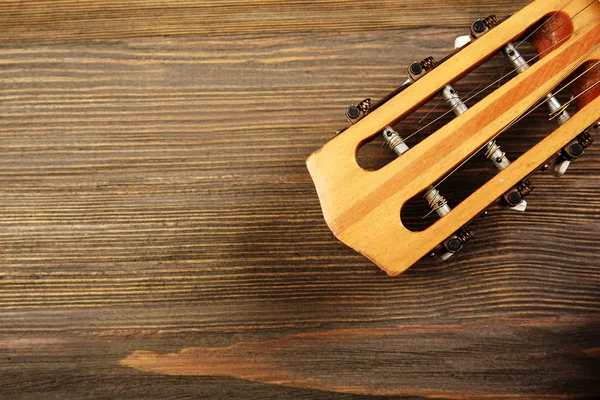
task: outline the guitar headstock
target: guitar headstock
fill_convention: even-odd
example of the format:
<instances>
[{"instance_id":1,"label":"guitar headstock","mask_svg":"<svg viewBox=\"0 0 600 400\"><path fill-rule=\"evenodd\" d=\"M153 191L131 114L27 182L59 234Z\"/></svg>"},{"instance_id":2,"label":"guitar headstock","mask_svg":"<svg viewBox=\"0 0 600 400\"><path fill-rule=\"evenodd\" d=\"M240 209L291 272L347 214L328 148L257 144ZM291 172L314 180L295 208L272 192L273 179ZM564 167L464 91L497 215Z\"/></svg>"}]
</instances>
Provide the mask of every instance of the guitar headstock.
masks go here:
<instances>
[{"instance_id":1,"label":"guitar headstock","mask_svg":"<svg viewBox=\"0 0 600 400\"><path fill-rule=\"evenodd\" d=\"M525 197L534 189L529 179L538 170L546 170L557 176L564 174L570 162L579 157L593 141L593 132L600 118L600 0L537 0L520 11L501 20L493 16L480 19L465 29L468 36L457 38L457 50L439 62L430 57L407 67L408 79L404 85L380 101L365 100L348 108L346 112L350 125L308 158L307 165L316 187L326 223L337 238L368 258L390 275L397 275L430 253L445 259L460 250L473 235L467 224L496 202L518 211L525 211L527 203ZM501 148L502 136L533 111L545 109L554 126L544 139L516 159L510 160ZM459 204L449 204L438 186L474 157L489 158L489 167L498 172ZM405 141L420 131L398 133L397 125L436 96L442 97L449 109L443 116L451 113L454 118L416 144L409 146ZM497 54L502 54L506 60L508 73L486 85L472 96L460 96L452 86ZM358 148L379 135L398 157L378 170L366 170L357 163ZM416 196L421 198L439 218L429 227L421 231L409 230L400 218L401 209ZM532 56L523 54L524 42L532 43L537 52ZM572 97L560 101L566 92ZM476 94L485 93L485 97L479 99Z\"/></svg>"}]
</instances>

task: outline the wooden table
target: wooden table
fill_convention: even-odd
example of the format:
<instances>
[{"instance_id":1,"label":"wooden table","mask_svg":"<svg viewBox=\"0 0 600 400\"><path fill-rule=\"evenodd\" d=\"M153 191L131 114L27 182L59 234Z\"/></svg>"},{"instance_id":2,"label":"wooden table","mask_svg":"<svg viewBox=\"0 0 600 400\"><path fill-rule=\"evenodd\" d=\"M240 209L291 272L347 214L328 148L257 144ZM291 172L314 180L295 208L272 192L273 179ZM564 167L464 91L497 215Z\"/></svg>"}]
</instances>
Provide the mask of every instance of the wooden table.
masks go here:
<instances>
[{"instance_id":1,"label":"wooden table","mask_svg":"<svg viewBox=\"0 0 600 400\"><path fill-rule=\"evenodd\" d=\"M403 82L407 63L431 55L441 58L475 18L519 10L527 1L505 0L487 5L477 1L223 1L5 1L0 9L0 399L146 399L150 398L363 399L367 395L389 395L395 398L508 399L590 398L600 394L600 216L600 150L593 145L562 179L537 175L529 209L523 214L496 207L472 226L477 235L464 251L446 263L424 260L396 279L389 278L369 262L335 240L324 223L314 188L303 162L345 124L344 108L365 97L380 98ZM539 113L500 143L512 156L544 137L544 113ZM467 195L493 167L482 159L456 178L450 198ZM485 67L463 91L497 71L500 62ZM393 156L372 147L369 157L389 161ZM408 121L405 129L418 126L426 108Z\"/></svg>"}]
</instances>

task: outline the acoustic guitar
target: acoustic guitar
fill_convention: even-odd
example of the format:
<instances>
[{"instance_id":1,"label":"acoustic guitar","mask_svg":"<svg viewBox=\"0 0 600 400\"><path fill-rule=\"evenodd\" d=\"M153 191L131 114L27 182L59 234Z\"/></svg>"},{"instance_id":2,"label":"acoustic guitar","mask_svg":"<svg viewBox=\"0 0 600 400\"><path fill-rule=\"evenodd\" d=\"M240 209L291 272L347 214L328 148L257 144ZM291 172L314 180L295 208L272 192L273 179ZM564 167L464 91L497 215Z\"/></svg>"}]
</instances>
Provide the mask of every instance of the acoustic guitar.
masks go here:
<instances>
[{"instance_id":1,"label":"acoustic guitar","mask_svg":"<svg viewBox=\"0 0 600 400\"><path fill-rule=\"evenodd\" d=\"M345 113L350 124L307 159L307 166L315 185L326 223L339 240L365 256L392 277L399 274L428 254L445 260L458 252L474 235L468 224L496 203L520 213L527 209L527 197L533 189L531 178L534 173L543 172L561 176L592 142L600 119L600 0L535 0L519 12L500 18L493 15L474 21L455 42L455 51L439 61L429 56L408 66L406 83L378 102L366 99L349 107ZM545 112L552 125L551 133L513 160L501 149L503 136L533 113ZM444 182L476 157L487 159L493 176L460 202L453 204L446 199L443 188ZM498 57L503 57L507 71L462 95L456 89L456 83L466 78L482 65ZM365 168L356 160L360 149L374 139L382 140L397 157L380 168ZM405 120L438 97L446 110L423 127L412 131L403 126ZM421 201L435 221L423 230L408 226L402 216L402 210L414 201ZM425 133L424 137L415 144L410 141Z\"/></svg>"}]
</instances>

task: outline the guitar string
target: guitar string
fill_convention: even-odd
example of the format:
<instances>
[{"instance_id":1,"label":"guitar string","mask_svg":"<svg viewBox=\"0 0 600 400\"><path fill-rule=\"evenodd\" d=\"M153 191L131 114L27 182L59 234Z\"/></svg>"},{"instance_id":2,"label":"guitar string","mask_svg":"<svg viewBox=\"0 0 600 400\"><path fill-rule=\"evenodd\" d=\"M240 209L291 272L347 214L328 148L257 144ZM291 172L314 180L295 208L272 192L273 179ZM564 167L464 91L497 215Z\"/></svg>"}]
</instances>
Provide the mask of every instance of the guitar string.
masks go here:
<instances>
[{"instance_id":1,"label":"guitar string","mask_svg":"<svg viewBox=\"0 0 600 400\"><path fill-rule=\"evenodd\" d=\"M515 48L519 48L521 45L552 20L569 5L575 0L569 0L561 9L557 11L527 36L516 45ZM439 101L424 117L420 119L418 123L420 125L425 118L436 108L441 104L443 100ZM572 20L574 18L586 9L592 4L599 0L592 0L588 5L571 17ZM498 88L500 85L500 83L505 76L503 75L504 67L500 76L502 77L498 82ZM564 25L564 22L563 24L551 32L552 33ZM490 79L494 78L495 74L492 76L490 76ZM470 92L465 96L467 97L472 93ZM493 82L496 83L496 81Z\"/></svg>"},{"instance_id":2,"label":"guitar string","mask_svg":"<svg viewBox=\"0 0 600 400\"><path fill-rule=\"evenodd\" d=\"M575 0L569 0L561 9L557 11L543 23L539 26L516 45L515 48L517 49L537 32L552 20L569 5ZM443 102L443 99L433 106L433 107L425 116L420 119L418 123L421 124L422 121ZM598 0L592 0L589 4L572 17L573 18L582 12ZM564 23L557 28L553 32L555 31L564 25ZM490 76L490 79L494 77L497 74L493 74L493 76ZM465 96L467 97L472 93L470 92ZM503 76L503 72L499 75Z\"/></svg>"},{"instance_id":3,"label":"guitar string","mask_svg":"<svg viewBox=\"0 0 600 400\"><path fill-rule=\"evenodd\" d=\"M573 32L538 54L529 59L526 63L529 63L533 61L563 42L575 34L583 30L596 21L600 19L600 15L583 26L579 29ZM476 93L472 96L463 101L466 103L497 83L501 81L512 74L518 70L514 69L509 72L480 91ZM444 117L452 112L452 110L448 110L443 114L426 125L404 138L404 140L408 140L413 136L419 133Z\"/></svg>"},{"instance_id":4,"label":"guitar string","mask_svg":"<svg viewBox=\"0 0 600 400\"><path fill-rule=\"evenodd\" d=\"M384 140L377 150L375 154L371 157L370 164L371 165L373 165L375 160L379 158L378 157L381 151L385 145L386 143ZM478 89L482 86L489 81L489 78L492 78L498 74L493 74L490 76L476 87L477 88L472 89L466 96L468 96ZM424 117L423 116L419 122L419 125L423 119L424 120L437 106L438 106L446 99L441 99ZM459 98L459 96L454 94L453 98ZM503 67L502 73L504 72L504 68Z\"/></svg>"},{"instance_id":5,"label":"guitar string","mask_svg":"<svg viewBox=\"0 0 600 400\"><path fill-rule=\"evenodd\" d=\"M552 89L545 93L536 100L536 106L525 111L493 137L491 140L495 140L499 135L505 132L526 117L532 113L548 101L549 99L544 99L548 94L552 92ZM487 143L472 154L441 180L433 186L436 188L453 174L477 154L486 147ZM578 79L580 78L597 66L600 62L588 68L581 74L563 86L554 93L557 94L561 92ZM569 76L575 70L581 66L579 61L575 66L559 79L562 80ZM600 45L598 45L580 59L580 61L584 60L595 51L600 48ZM593 85L594 87L600 84L600 80Z\"/></svg>"},{"instance_id":6,"label":"guitar string","mask_svg":"<svg viewBox=\"0 0 600 400\"><path fill-rule=\"evenodd\" d=\"M599 16L586 24L579 29L571 33L527 61L529 63L542 55L569 38L587 27L600 18ZM466 103L482 93L497 83L499 88L500 82L517 70L516 68L512 70L473 95L469 97L469 94L481 86L481 85L467 93L467 99L463 102ZM444 113L426 125L404 138L405 141L427 128L452 112L452 110L449 110ZM569 0L561 9L555 13L539 27L535 30L537 31L550 21L554 17L575 0ZM573 19L592 4L600 0L594 0L581 10L569 18L569 21ZM374 156L372 157L371 162L372 163L385 145L385 140L378 149ZM562 26L562 25L547 34L549 36ZM534 30L527 38L534 34ZM523 42L522 40L519 44Z\"/></svg>"},{"instance_id":7,"label":"guitar string","mask_svg":"<svg viewBox=\"0 0 600 400\"><path fill-rule=\"evenodd\" d=\"M573 102L583 95L587 93L597 86L600 82L600 80L589 87L587 88L576 96L573 97L562 106L561 109L563 109L567 107ZM549 115L550 119L553 119L560 113L556 112L551 112ZM592 69L594 68L598 65L600 64L599 60L588 69Z\"/></svg>"},{"instance_id":8,"label":"guitar string","mask_svg":"<svg viewBox=\"0 0 600 400\"><path fill-rule=\"evenodd\" d=\"M441 104L444 100L445 99L441 99L418 121L418 125L422 125L421 124L425 118L426 118Z\"/></svg>"},{"instance_id":9,"label":"guitar string","mask_svg":"<svg viewBox=\"0 0 600 400\"><path fill-rule=\"evenodd\" d=\"M532 113L548 101L550 100L548 99L538 102L552 92L552 89L538 99L535 103L539 102L534 108L529 109L523 113L497 134L490 140L495 140L498 136L514 126ZM462 167L477 154L486 147L487 143L480 148L466 159L436 184L432 186L436 188ZM567 88L573 83L600 64L600 60L563 86L555 92L556 94L560 93ZM600 81L598 81L576 96L572 97L570 101L563 106L560 110L565 110L567 106L578 98L591 90L596 86L600 85ZM582 58L583 60L594 51L600 47L600 44ZM579 62L578 65L566 74L563 78L570 74L579 67ZM433 213L433 209L421 218L424 219Z\"/></svg>"}]
</instances>

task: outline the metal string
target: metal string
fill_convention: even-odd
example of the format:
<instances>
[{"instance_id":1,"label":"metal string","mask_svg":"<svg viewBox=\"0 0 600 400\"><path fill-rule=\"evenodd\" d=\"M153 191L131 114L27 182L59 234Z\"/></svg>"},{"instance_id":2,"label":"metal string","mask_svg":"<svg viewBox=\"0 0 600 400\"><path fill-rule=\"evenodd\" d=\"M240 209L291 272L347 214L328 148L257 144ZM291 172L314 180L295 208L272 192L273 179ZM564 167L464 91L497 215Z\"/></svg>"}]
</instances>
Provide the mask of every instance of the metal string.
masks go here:
<instances>
[{"instance_id":1,"label":"metal string","mask_svg":"<svg viewBox=\"0 0 600 400\"><path fill-rule=\"evenodd\" d=\"M534 107L528 110L523 113L493 137L491 140L496 139L501 134L505 132L547 102L549 99L546 98ZM472 154L441 180L433 186L436 188L453 174L472 158L487 145L487 143ZM564 90L575 81L593 69L598 63L597 63L566 84L562 86L559 90L554 93L558 94ZM585 59L600 47L600 45L597 45L579 60L585 60ZM561 79L561 80L567 77L581 65L579 61L576 66L566 73ZM536 103L544 98L553 91L549 90L538 99ZM586 91L581 93L577 97L592 89L588 88ZM600 82L600 81L595 83L592 87L597 86Z\"/></svg>"},{"instance_id":2,"label":"metal string","mask_svg":"<svg viewBox=\"0 0 600 400\"><path fill-rule=\"evenodd\" d=\"M465 97L471 96L470 95L486 83L491 79L498 75L499 74L495 73L491 75L477 86L467 93ZM421 118L418 122L419 126L421 124L423 120L429 116L439 105L445 101L446 101L446 99L442 99L434 105L426 114L426 115ZM459 94L454 94L451 99L460 99ZM505 68L503 68L500 74L502 76L504 73Z\"/></svg>"},{"instance_id":3,"label":"metal string","mask_svg":"<svg viewBox=\"0 0 600 400\"><path fill-rule=\"evenodd\" d=\"M529 63L533 61L563 42L569 38L573 35L581 31L590 25L594 22L600 19L600 16L598 16L577 30L568 35L567 36L533 57L526 62ZM511 71L473 95L465 100L464 101L465 103L469 101L497 83L501 81L513 73L517 71L517 69L511 70ZM406 137L405 140L406 140L419 133L452 112L452 110L448 110L448 111L429 123Z\"/></svg>"},{"instance_id":4,"label":"metal string","mask_svg":"<svg viewBox=\"0 0 600 400\"><path fill-rule=\"evenodd\" d=\"M571 33L527 61L528 64L533 61L556 46L560 44L575 34L581 31L600 18L600 15L577 30ZM481 87L483 83L474 88L466 95L467 99L463 101L466 103L482 93L497 83L499 83L518 69L513 69L476 93L469 97L471 93ZM546 24L550 22L554 18L571 3L575 0L569 0L560 10L556 12L548 19L525 38L516 45L517 48L519 46L528 39ZM452 110L448 110L440 116L406 137L404 140L407 140L430 126L452 112ZM573 19L586 9L599 0L592 0L589 4L568 19ZM442 100L433 107L419 122L419 123L431 113L443 100ZM385 144L384 141L377 151L372 160L374 160ZM564 23L549 33L549 35L553 33L564 25ZM479 150L469 157L465 162L467 161L481 150L480 148ZM442 179L435 187L444 181ZM464 161L460 166L464 165ZM444 180L449 176L448 174ZM455 169L451 174L455 172Z\"/></svg>"},{"instance_id":5,"label":"metal string","mask_svg":"<svg viewBox=\"0 0 600 400\"><path fill-rule=\"evenodd\" d=\"M543 27L552 20L560 13L569 5L575 0L569 0L561 9L556 12L533 31L529 34L517 44L516 43L515 48L518 48L525 42L530 38ZM433 107L425 116L420 119L418 123L421 124L421 122L443 102L443 99L433 106ZM589 4L570 18L569 20L573 19L582 12L598 0L592 0ZM501 81L506 77L503 74L504 68L500 75L503 77L498 80L493 83L497 82L499 87ZM566 23L562 23L559 27L554 29L550 34L561 28ZM470 92L465 96L467 97L472 93ZM481 85L474 89L474 90L478 89ZM493 79L493 76L489 77Z\"/></svg>"}]
</instances>

